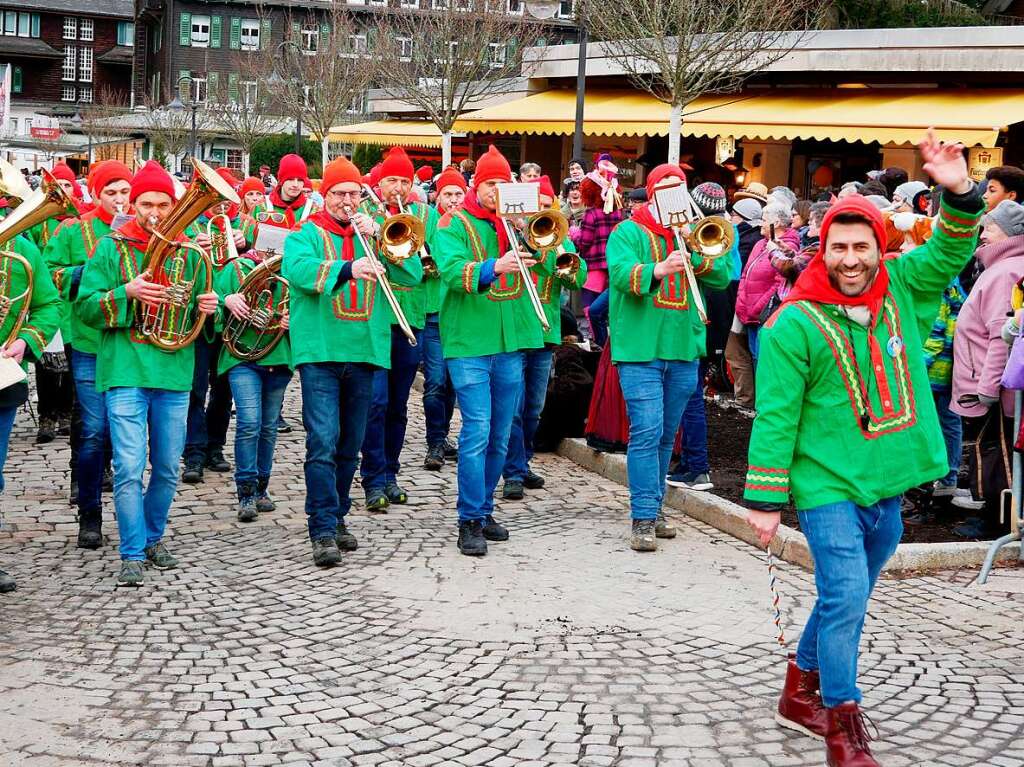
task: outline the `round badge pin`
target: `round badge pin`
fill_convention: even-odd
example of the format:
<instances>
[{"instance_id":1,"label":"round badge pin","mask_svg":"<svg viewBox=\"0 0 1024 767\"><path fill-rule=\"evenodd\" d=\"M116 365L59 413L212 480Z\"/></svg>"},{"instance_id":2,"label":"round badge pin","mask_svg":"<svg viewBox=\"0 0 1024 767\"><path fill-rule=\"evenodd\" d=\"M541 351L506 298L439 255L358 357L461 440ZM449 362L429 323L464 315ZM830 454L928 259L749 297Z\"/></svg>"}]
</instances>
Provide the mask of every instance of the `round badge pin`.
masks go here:
<instances>
[{"instance_id":1,"label":"round badge pin","mask_svg":"<svg viewBox=\"0 0 1024 767\"><path fill-rule=\"evenodd\" d=\"M887 351L891 357L895 357L900 354L904 346L903 340L898 336L892 336L887 343Z\"/></svg>"}]
</instances>

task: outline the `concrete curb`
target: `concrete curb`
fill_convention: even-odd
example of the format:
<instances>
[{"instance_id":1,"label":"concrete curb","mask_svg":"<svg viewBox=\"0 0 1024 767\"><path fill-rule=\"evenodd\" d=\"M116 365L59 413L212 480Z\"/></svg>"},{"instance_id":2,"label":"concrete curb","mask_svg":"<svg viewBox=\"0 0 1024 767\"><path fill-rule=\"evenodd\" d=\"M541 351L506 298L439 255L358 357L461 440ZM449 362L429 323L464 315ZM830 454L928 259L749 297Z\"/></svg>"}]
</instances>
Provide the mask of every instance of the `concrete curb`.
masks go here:
<instances>
[{"instance_id":1,"label":"concrete curb","mask_svg":"<svg viewBox=\"0 0 1024 767\"><path fill-rule=\"evenodd\" d=\"M973 568L981 567L990 544L985 542L927 544L915 543L900 544L896 552L884 567L884 572ZM746 542L760 547L753 532L745 523L745 510L737 504L709 493L690 491L668 486L666 494L666 505ZM625 454L600 453L587 446L585 439L563 439L556 453L623 486L628 485ZM781 525L772 545L773 552L783 560L813 571L813 563L805 537L800 531ZM1020 543L1003 546L997 557L996 562L1015 562L1019 557Z\"/></svg>"}]
</instances>

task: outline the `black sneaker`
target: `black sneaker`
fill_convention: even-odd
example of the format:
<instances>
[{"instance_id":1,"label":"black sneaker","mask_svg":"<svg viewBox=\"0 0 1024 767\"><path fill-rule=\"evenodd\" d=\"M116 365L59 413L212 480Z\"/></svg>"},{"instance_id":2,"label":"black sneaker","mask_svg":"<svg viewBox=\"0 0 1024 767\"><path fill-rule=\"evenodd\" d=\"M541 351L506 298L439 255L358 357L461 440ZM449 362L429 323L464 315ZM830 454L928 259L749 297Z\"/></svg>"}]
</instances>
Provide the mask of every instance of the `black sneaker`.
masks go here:
<instances>
[{"instance_id":1,"label":"black sneaker","mask_svg":"<svg viewBox=\"0 0 1024 767\"><path fill-rule=\"evenodd\" d=\"M387 496L390 503L395 504L405 504L408 499L407 493L396 483L390 483L385 486L383 493Z\"/></svg>"},{"instance_id":2,"label":"black sneaker","mask_svg":"<svg viewBox=\"0 0 1024 767\"><path fill-rule=\"evenodd\" d=\"M630 546L635 551L642 552L657 551L656 530L656 520L632 520L632 530Z\"/></svg>"},{"instance_id":3,"label":"black sneaker","mask_svg":"<svg viewBox=\"0 0 1024 767\"><path fill-rule=\"evenodd\" d=\"M0 593L7 593L16 590L17 586L16 580L6 572L0 570Z\"/></svg>"},{"instance_id":4,"label":"black sneaker","mask_svg":"<svg viewBox=\"0 0 1024 767\"><path fill-rule=\"evenodd\" d=\"M524 497L524 487L523 483L517 480L506 480L503 485L502 497L507 500L522 500Z\"/></svg>"},{"instance_id":5,"label":"black sneaker","mask_svg":"<svg viewBox=\"0 0 1024 767\"><path fill-rule=\"evenodd\" d=\"M479 520L471 520L459 523L459 529L458 546L459 550L463 555L472 556L482 556L487 554L487 543L483 531L483 523Z\"/></svg>"},{"instance_id":6,"label":"black sneaker","mask_svg":"<svg viewBox=\"0 0 1024 767\"><path fill-rule=\"evenodd\" d=\"M444 454L446 458L457 458L458 454L458 449L457 445L447 438L444 439L443 445Z\"/></svg>"},{"instance_id":7,"label":"black sneaker","mask_svg":"<svg viewBox=\"0 0 1024 767\"><path fill-rule=\"evenodd\" d=\"M385 512L390 504L390 501L383 488L373 488L365 491L365 506L368 511L375 512Z\"/></svg>"},{"instance_id":8,"label":"black sneaker","mask_svg":"<svg viewBox=\"0 0 1024 767\"><path fill-rule=\"evenodd\" d=\"M116 583L117 587L140 587L144 585L144 567L141 561L130 560L122 561L121 568Z\"/></svg>"},{"instance_id":9,"label":"black sneaker","mask_svg":"<svg viewBox=\"0 0 1024 767\"><path fill-rule=\"evenodd\" d=\"M213 471L220 473L227 472L231 469L231 465L225 458L222 450L218 449L209 452L206 460L205 467Z\"/></svg>"},{"instance_id":10,"label":"black sneaker","mask_svg":"<svg viewBox=\"0 0 1024 767\"><path fill-rule=\"evenodd\" d=\"M348 529L346 523L343 521L337 524L336 533L336 541L340 550L345 551L355 551L358 547L358 542L356 538Z\"/></svg>"},{"instance_id":11,"label":"black sneaker","mask_svg":"<svg viewBox=\"0 0 1024 767\"><path fill-rule=\"evenodd\" d=\"M35 441L36 444L45 444L54 441L57 424L53 419L45 418L40 418L37 435Z\"/></svg>"},{"instance_id":12,"label":"black sneaker","mask_svg":"<svg viewBox=\"0 0 1024 767\"><path fill-rule=\"evenodd\" d=\"M157 569L162 570L177 568L179 564L178 560L172 555L162 541L158 542L144 549L144 553L147 559L147 562Z\"/></svg>"},{"instance_id":13,"label":"black sneaker","mask_svg":"<svg viewBox=\"0 0 1024 767\"><path fill-rule=\"evenodd\" d=\"M197 484L203 481L203 467L201 463L197 462L186 462L184 470L182 474L182 482L189 484Z\"/></svg>"},{"instance_id":14,"label":"black sneaker","mask_svg":"<svg viewBox=\"0 0 1024 767\"><path fill-rule=\"evenodd\" d=\"M338 564L341 560L341 553L334 538L327 536L312 541L313 559L315 565L321 567L329 567Z\"/></svg>"},{"instance_id":15,"label":"black sneaker","mask_svg":"<svg viewBox=\"0 0 1024 767\"><path fill-rule=\"evenodd\" d=\"M533 490L543 488L545 484L544 478L536 474L530 470L528 470L524 476L522 484L527 489Z\"/></svg>"},{"instance_id":16,"label":"black sneaker","mask_svg":"<svg viewBox=\"0 0 1024 767\"><path fill-rule=\"evenodd\" d=\"M77 548L96 550L102 545L101 518L101 512L98 511L90 514L80 514L79 523L79 530L77 538Z\"/></svg>"},{"instance_id":17,"label":"black sneaker","mask_svg":"<svg viewBox=\"0 0 1024 767\"><path fill-rule=\"evenodd\" d=\"M258 516L258 511L255 496L251 495L247 495L239 499L237 516L238 521L245 523L255 521Z\"/></svg>"},{"instance_id":18,"label":"black sneaker","mask_svg":"<svg viewBox=\"0 0 1024 767\"><path fill-rule=\"evenodd\" d=\"M439 443L434 445L428 446L426 456L424 461L423 468L432 471L439 471L443 466L445 462L445 453L443 443Z\"/></svg>"},{"instance_id":19,"label":"black sneaker","mask_svg":"<svg viewBox=\"0 0 1024 767\"><path fill-rule=\"evenodd\" d=\"M482 532L485 539L489 541L502 542L509 540L508 530L489 515L484 519L482 527Z\"/></svg>"}]
</instances>

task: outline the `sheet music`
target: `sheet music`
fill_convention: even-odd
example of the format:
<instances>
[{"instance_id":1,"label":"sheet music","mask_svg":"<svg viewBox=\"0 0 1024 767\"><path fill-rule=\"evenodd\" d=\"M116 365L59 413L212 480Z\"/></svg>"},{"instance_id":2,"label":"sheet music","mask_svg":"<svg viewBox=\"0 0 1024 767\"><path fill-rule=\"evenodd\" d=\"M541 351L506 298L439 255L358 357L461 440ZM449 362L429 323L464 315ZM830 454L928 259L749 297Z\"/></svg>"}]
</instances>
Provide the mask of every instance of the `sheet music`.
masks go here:
<instances>
[{"instance_id":1,"label":"sheet music","mask_svg":"<svg viewBox=\"0 0 1024 767\"><path fill-rule=\"evenodd\" d=\"M680 180L674 183L656 186L654 192L654 202L659 222L666 227L680 227L690 222L690 199L685 183Z\"/></svg>"},{"instance_id":2,"label":"sheet music","mask_svg":"<svg viewBox=\"0 0 1024 767\"><path fill-rule=\"evenodd\" d=\"M283 254L285 238L291 233L291 230L281 227L270 225L261 225L257 227L257 235L253 248L259 252L277 254Z\"/></svg>"},{"instance_id":3,"label":"sheet music","mask_svg":"<svg viewBox=\"0 0 1024 767\"><path fill-rule=\"evenodd\" d=\"M504 217L529 215L540 211L539 194L539 184L531 183L498 183L497 188L497 215Z\"/></svg>"}]
</instances>

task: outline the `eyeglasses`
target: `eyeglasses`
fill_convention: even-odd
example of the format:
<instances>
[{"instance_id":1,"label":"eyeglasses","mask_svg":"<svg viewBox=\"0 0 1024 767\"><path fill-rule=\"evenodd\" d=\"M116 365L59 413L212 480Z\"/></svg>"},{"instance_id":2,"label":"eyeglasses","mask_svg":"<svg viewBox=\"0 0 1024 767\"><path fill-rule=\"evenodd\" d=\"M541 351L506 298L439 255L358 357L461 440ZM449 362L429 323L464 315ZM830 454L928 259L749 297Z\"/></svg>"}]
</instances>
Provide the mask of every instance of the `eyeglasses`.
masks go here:
<instances>
[{"instance_id":1,"label":"eyeglasses","mask_svg":"<svg viewBox=\"0 0 1024 767\"><path fill-rule=\"evenodd\" d=\"M327 196L333 199L341 200L344 199L360 199L363 190L347 191L332 190L328 192Z\"/></svg>"}]
</instances>

